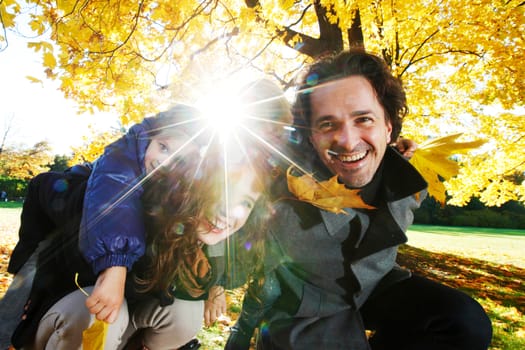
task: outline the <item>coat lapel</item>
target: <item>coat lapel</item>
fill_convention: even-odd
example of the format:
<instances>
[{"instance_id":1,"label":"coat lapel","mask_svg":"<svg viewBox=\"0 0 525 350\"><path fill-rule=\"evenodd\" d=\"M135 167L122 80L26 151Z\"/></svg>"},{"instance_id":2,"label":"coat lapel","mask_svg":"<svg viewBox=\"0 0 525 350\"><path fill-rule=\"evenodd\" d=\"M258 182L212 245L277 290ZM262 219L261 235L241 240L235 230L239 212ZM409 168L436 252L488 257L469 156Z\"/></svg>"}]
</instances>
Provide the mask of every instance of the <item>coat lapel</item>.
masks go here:
<instances>
[{"instance_id":1,"label":"coat lapel","mask_svg":"<svg viewBox=\"0 0 525 350\"><path fill-rule=\"evenodd\" d=\"M356 216L356 212L350 208L344 209L347 214L338 214L330 212L324 210L320 210L321 216L326 229L329 235L333 237L344 227L349 227L349 222Z\"/></svg>"}]
</instances>

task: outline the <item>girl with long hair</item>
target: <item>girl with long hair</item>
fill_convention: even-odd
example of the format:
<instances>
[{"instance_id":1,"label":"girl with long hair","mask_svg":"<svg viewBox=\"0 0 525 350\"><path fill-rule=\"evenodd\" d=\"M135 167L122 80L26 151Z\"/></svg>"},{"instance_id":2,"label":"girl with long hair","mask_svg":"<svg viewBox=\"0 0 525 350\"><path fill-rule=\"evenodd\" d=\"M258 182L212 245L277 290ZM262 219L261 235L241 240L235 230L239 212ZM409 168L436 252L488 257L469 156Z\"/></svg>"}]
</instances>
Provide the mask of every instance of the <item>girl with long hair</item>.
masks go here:
<instances>
[{"instance_id":1,"label":"girl with long hair","mask_svg":"<svg viewBox=\"0 0 525 350\"><path fill-rule=\"evenodd\" d=\"M290 112L279 88L267 81L259 81L252 85L252 95L246 100L255 99L260 101L258 108L263 116L257 115L250 127L258 132L266 145L254 139L239 144L234 161L223 159L222 146L215 141L209 142L207 133L191 133L191 108L179 106L160 114L173 125L186 125L171 136L167 124L146 130L162 130L149 135L141 130L136 135L148 135L147 141L133 140L133 146L146 147L140 167L145 174L132 179L132 185L122 186L133 172L119 171L134 159L126 151L131 139L109 146L104 161L97 161L89 177L78 188L82 188L74 199L76 210L84 213L71 223L56 227L48 245L40 254L34 283L22 320L13 337L13 345L27 349L72 349L80 347L81 335L92 320L91 314L110 323L106 343L106 349L122 348L133 337L127 346L131 349L135 340L146 349L172 349L181 347L198 332L202 324L205 300L213 287L228 283L225 277L227 246L224 241L244 226L243 239L258 245L256 237L263 232L262 223L269 214L265 192L269 185L275 161L272 151L284 141L282 125L289 123ZM55 173L45 180L40 192L47 192L49 196L36 196L50 204L57 194L51 188L62 175ZM90 294L87 299L77 288L75 283L85 288ZM62 201L74 200L62 192ZM112 186L120 188L118 199ZM173 152L183 146L188 148L183 152ZM85 302L87 311L80 305ZM123 301L125 289L127 302ZM108 199L101 203L100 197Z\"/></svg>"}]
</instances>

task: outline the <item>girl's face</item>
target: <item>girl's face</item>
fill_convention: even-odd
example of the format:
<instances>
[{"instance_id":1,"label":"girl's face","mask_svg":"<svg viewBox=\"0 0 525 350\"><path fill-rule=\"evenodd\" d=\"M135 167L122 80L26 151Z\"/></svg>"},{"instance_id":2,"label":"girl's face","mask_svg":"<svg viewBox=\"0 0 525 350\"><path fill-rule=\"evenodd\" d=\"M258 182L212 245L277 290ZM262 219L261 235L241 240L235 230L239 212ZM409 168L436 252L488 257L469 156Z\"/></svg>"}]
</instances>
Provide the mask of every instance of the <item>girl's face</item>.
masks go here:
<instances>
[{"instance_id":1,"label":"girl's face","mask_svg":"<svg viewBox=\"0 0 525 350\"><path fill-rule=\"evenodd\" d=\"M150 143L147 148L145 154L144 163L147 174L160 167L170 165L175 158L183 158L192 155L194 156L199 154L199 146L194 142L189 142L190 136L182 131L158 133L158 135L152 136Z\"/></svg>"},{"instance_id":2,"label":"girl's face","mask_svg":"<svg viewBox=\"0 0 525 350\"><path fill-rule=\"evenodd\" d=\"M199 240L205 244L210 245L214 245L225 239L243 227L252 211L256 202L261 195L261 184L257 181L255 172L251 169L244 168L231 174L228 180L229 185L228 196L222 200L222 205L216 212L214 217L208 217L208 220L203 220L198 226L197 232Z\"/></svg>"}]
</instances>

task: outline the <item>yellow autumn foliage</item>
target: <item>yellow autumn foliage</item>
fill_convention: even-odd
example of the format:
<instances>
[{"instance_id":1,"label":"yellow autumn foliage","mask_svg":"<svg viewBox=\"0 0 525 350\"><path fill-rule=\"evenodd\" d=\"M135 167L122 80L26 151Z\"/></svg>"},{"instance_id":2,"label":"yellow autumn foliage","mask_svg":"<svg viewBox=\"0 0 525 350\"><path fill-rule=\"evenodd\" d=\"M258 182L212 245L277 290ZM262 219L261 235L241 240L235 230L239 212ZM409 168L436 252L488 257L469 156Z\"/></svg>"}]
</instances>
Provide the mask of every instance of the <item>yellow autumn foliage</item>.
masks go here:
<instances>
[{"instance_id":1,"label":"yellow autumn foliage","mask_svg":"<svg viewBox=\"0 0 525 350\"><path fill-rule=\"evenodd\" d=\"M73 152L73 156L70 162L71 165L87 162L92 162L102 155L106 146L124 134L120 132L112 131L111 132L99 133L94 137L85 137L84 142L82 146L74 147L72 148Z\"/></svg>"},{"instance_id":2,"label":"yellow autumn foliage","mask_svg":"<svg viewBox=\"0 0 525 350\"><path fill-rule=\"evenodd\" d=\"M439 138L430 140L420 145L409 162L418 170L428 183L428 189L429 195L433 197L440 203L444 205L446 201L446 190L443 181L449 180L454 176L458 175L460 168L458 161L451 158L460 154L464 154L483 145L487 141L483 140L478 140L467 142L458 142L457 140L462 134L454 134Z\"/></svg>"},{"instance_id":3,"label":"yellow autumn foliage","mask_svg":"<svg viewBox=\"0 0 525 350\"><path fill-rule=\"evenodd\" d=\"M287 177L288 189L298 199L302 201L307 202L322 209L338 214L346 214L343 208L358 208L373 209L374 207L365 203L359 195L360 190L349 189L343 184L338 181L337 176L334 176L328 180L324 181L318 181L310 174L305 174L298 177L292 175L293 167L290 167L287 171Z\"/></svg>"},{"instance_id":4,"label":"yellow autumn foliage","mask_svg":"<svg viewBox=\"0 0 525 350\"><path fill-rule=\"evenodd\" d=\"M128 126L176 101L192 103L200 93L201 84L211 85L245 69L270 74L288 88L303 65L317 56L362 44L367 50L381 55L406 87L410 110L403 127L403 135L421 143L428 139L459 133L466 139L487 139L482 151L461 155L459 174L444 183L452 204L466 204L471 196L477 196L487 204L498 205L512 199L525 202L525 188L520 176L525 172L523 155L525 127L524 117L525 71L522 59L525 55L525 7L521 0L498 1L432 0L422 2L354 0L244 1L228 0L220 1L165 0L151 1L111 0L100 2L87 2L81 6L76 1L5 0L0 2L0 38L0 50L4 48L9 30L15 27L19 15L30 13L30 25L36 34L47 33L34 40L35 55L41 56L43 68L49 78L59 80L64 95L78 103L82 112L110 111L120 114L122 125ZM355 26L357 17L361 25Z\"/></svg>"},{"instance_id":5,"label":"yellow autumn foliage","mask_svg":"<svg viewBox=\"0 0 525 350\"><path fill-rule=\"evenodd\" d=\"M53 161L54 156L52 155L50 145L45 141L41 141L30 147L12 147L0 148L0 175L20 179L28 180L40 173L49 170L49 166Z\"/></svg>"}]
</instances>

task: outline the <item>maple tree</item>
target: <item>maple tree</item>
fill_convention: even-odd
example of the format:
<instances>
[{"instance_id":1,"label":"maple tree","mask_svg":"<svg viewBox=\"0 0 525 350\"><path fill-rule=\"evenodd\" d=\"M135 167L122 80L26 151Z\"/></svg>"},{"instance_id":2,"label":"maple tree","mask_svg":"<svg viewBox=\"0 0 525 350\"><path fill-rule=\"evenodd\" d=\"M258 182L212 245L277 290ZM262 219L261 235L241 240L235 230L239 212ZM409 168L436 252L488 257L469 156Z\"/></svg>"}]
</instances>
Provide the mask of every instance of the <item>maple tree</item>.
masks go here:
<instances>
[{"instance_id":1,"label":"maple tree","mask_svg":"<svg viewBox=\"0 0 525 350\"><path fill-rule=\"evenodd\" d=\"M54 156L51 153L51 148L47 142L48 141L41 141L30 147L25 148L7 147L0 149L0 175L4 175L8 177L19 179L28 180L40 173L49 170L49 166L53 161Z\"/></svg>"},{"instance_id":2,"label":"maple tree","mask_svg":"<svg viewBox=\"0 0 525 350\"><path fill-rule=\"evenodd\" d=\"M419 142L435 137L463 132L462 141L484 139L488 142L477 151L453 157L462 165L459 175L445 182L452 204L463 205L474 195L489 205L499 205L510 199L525 202L525 184L515 181L516 176L524 173L525 124L523 120L524 72L522 61L524 56L524 4L522 0L430 0L417 2L368 0L268 0L139 1L121 0L96 1L0 0L0 50L8 45L7 30L15 28L18 17L29 18L30 28L41 37L29 44L41 57L47 77L60 80L63 93L78 102L81 110L112 110L120 113L123 125L128 125L174 101L191 101L199 91L198 86L214 83L247 68L273 75L285 89L293 85L293 79L304 64L328 52L337 52L353 46L361 46L382 56L404 83L408 93L410 111L402 134Z\"/></svg>"}]
</instances>

